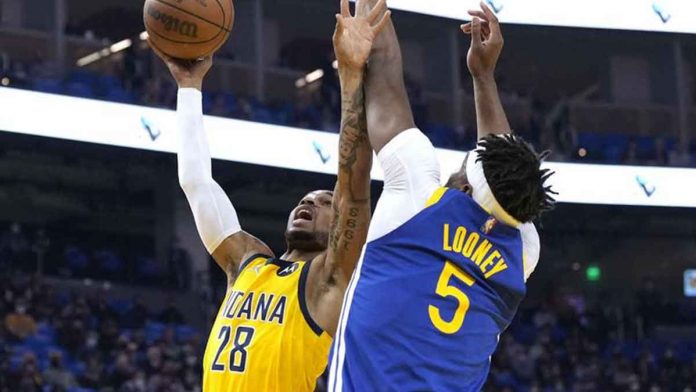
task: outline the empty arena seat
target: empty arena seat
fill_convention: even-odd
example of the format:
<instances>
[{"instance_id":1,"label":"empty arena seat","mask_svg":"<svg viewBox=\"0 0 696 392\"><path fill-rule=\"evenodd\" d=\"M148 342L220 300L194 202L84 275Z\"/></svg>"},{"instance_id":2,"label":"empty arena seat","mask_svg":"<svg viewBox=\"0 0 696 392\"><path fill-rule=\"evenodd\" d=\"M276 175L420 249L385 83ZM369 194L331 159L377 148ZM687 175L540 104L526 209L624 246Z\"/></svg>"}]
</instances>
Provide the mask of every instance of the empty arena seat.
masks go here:
<instances>
[{"instance_id":1,"label":"empty arena seat","mask_svg":"<svg viewBox=\"0 0 696 392\"><path fill-rule=\"evenodd\" d=\"M66 84L65 89L65 93L69 95L77 97L90 98L94 98L94 92L91 85L81 82L71 82Z\"/></svg>"},{"instance_id":2,"label":"empty arena seat","mask_svg":"<svg viewBox=\"0 0 696 392\"><path fill-rule=\"evenodd\" d=\"M128 311L133 305L133 301L126 299L113 299L108 301L109 307L115 312L120 315L122 315Z\"/></svg>"},{"instance_id":3,"label":"empty arena seat","mask_svg":"<svg viewBox=\"0 0 696 392\"><path fill-rule=\"evenodd\" d=\"M36 78L32 84L33 89L41 92L57 94L61 93L63 90L61 81L56 79L48 78Z\"/></svg>"},{"instance_id":4,"label":"empty arena seat","mask_svg":"<svg viewBox=\"0 0 696 392\"><path fill-rule=\"evenodd\" d=\"M98 392L94 389L81 387L71 387L67 389L67 392Z\"/></svg>"},{"instance_id":5,"label":"empty arena seat","mask_svg":"<svg viewBox=\"0 0 696 392\"><path fill-rule=\"evenodd\" d=\"M87 84L91 86L96 86L98 82L100 75L96 73L83 69L76 69L71 71L66 78L66 82L75 82Z\"/></svg>"},{"instance_id":6,"label":"empty arena seat","mask_svg":"<svg viewBox=\"0 0 696 392\"><path fill-rule=\"evenodd\" d=\"M118 274L122 272L124 267L121 259L113 252L109 250L100 250L95 252L94 257L99 264L101 271L107 274Z\"/></svg>"},{"instance_id":7,"label":"empty arena seat","mask_svg":"<svg viewBox=\"0 0 696 392\"><path fill-rule=\"evenodd\" d=\"M81 249L75 246L66 246L64 253L65 259L68 266L72 271L82 271L86 269L89 263L89 259L86 253Z\"/></svg>"},{"instance_id":8,"label":"empty arena seat","mask_svg":"<svg viewBox=\"0 0 696 392\"><path fill-rule=\"evenodd\" d=\"M177 325L175 328L175 333L176 339L180 341L184 341L189 340L197 334L197 332L193 327L186 325Z\"/></svg>"},{"instance_id":9,"label":"empty arena seat","mask_svg":"<svg viewBox=\"0 0 696 392\"><path fill-rule=\"evenodd\" d=\"M115 102L124 103L135 103L136 100L132 93L129 92L119 86L115 86L108 89L105 95L105 99Z\"/></svg>"}]
</instances>

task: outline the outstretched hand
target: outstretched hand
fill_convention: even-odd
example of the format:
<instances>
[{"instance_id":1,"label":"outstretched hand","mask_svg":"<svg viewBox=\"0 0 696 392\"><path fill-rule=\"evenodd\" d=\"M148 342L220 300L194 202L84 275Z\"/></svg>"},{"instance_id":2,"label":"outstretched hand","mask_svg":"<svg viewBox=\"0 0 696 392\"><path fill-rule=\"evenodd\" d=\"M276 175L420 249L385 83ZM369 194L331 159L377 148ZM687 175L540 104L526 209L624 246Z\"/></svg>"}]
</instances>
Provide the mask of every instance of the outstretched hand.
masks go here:
<instances>
[{"instance_id":1,"label":"outstretched hand","mask_svg":"<svg viewBox=\"0 0 696 392\"><path fill-rule=\"evenodd\" d=\"M463 32L472 36L472 42L467 57L467 65L473 77L478 78L493 77L496 65L503 48L504 41L498 19L494 12L482 1L480 4L482 10L470 10L469 13L472 17L472 22L460 26Z\"/></svg>"},{"instance_id":2,"label":"outstretched hand","mask_svg":"<svg viewBox=\"0 0 696 392\"><path fill-rule=\"evenodd\" d=\"M149 42L152 49L168 68L179 88L195 88L201 91L204 78L212 66L212 56L207 56L201 59L191 60L176 59L162 52Z\"/></svg>"},{"instance_id":3,"label":"outstretched hand","mask_svg":"<svg viewBox=\"0 0 696 392\"><path fill-rule=\"evenodd\" d=\"M339 64L339 68L362 69L366 64L370 54L375 37L382 31L389 21L391 16L391 11L387 10L386 4L386 0L380 0L378 4L371 10L367 16L352 16L349 7L349 0L341 0L341 13L336 15L337 22L333 40L336 57Z\"/></svg>"}]
</instances>

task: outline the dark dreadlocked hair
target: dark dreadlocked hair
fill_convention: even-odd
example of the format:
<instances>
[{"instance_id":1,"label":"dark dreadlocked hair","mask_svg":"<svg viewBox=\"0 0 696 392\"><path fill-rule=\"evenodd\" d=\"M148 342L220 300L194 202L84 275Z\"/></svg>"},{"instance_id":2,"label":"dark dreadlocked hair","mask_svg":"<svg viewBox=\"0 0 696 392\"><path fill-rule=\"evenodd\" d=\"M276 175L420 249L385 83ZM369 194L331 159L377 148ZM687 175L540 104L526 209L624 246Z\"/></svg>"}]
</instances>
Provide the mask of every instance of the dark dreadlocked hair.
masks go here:
<instances>
[{"instance_id":1,"label":"dark dreadlocked hair","mask_svg":"<svg viewBox=\"0 0 696 392\"><path fill-rule=\"evenodd\" d=\"M540 217L542 213L552 210L556 204L553 195L558 195L549 186L545 186L545 181L555 173L547 169L541 169L540 165L549 155L551 151L545 151L538 155L533 147L519 136L509 135L498 136L494 135L488 135L481 140L478 145L479 161L481 161L486 179L496 199L500 204L512 217L521 222L530 222Z\"/></svg>"}]
</instances>

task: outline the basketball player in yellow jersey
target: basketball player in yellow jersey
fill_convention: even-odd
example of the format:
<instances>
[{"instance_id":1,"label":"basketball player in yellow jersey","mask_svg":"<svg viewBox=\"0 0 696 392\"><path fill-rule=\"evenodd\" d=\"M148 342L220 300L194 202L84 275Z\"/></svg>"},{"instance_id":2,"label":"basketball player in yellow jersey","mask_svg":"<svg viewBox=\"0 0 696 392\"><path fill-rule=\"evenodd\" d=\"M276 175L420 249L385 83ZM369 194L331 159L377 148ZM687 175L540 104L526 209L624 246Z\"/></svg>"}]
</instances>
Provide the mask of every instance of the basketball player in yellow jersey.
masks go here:
<instances>
[{"instance_id":1,"label":"basketball player in yellow jersey","mask_svg":"<svg viewBox=\"0 0 696 392\"><path fill-rule=\"evenodd\" d=\"M372 162L372 153L367 134L363 90L363 73L373 40L389 19L390 15L383 0L365 17L350 16L348 0L342 0L334 40L342 91L342 114L338 178L334 191L315 191L307 194L290 214L285 235L288 250L278 259L261 240L242 230L233 206L221 188L212 178L210 156L204 132L201 99L202 82L213 61L209 58L190 62L176 60L159 53L179 85L177 117L179 137L178 158L180 183L191 206L199 233L207 249L228 277L228 289L210 334L203 362L203 392L232 392L313 391L318 378L326 368L330 346L337 324L344 293L364 243L370 215L369 175Z\"/></svg>"}]
</instances>

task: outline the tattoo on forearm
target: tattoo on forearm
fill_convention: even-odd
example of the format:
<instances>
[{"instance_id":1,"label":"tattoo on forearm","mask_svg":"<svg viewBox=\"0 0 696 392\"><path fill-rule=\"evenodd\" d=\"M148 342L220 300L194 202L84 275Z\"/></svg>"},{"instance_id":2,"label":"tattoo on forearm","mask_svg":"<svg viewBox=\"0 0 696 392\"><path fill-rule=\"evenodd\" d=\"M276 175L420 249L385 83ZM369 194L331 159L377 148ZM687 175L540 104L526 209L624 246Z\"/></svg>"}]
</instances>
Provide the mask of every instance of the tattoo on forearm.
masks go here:
<instances>
[{"instance_id":1,"label":"tattoo on forearm","mask_svg":"<svg viewBox=\"0 0 696 392\"><path fill-rule=\"evenodd\" d=\"M366 216L365 209L369 209L369 180L365 182L364 173L357 173L359 166L369 164L364 161L372 159L372 153L367 130L367 122L365 108L365 99L363 85L361 84L352 95L343 97L342 108L341 134L339 144L339 176L341 176L343 197L347 198L348 202L353 205L347 212L348 216L341 217L338 203L333 203L334 219L331 231L331 246L333 250L349 250L356 238L356 230L368 222L360 222Z\"/></svg>"}]
</instances>

